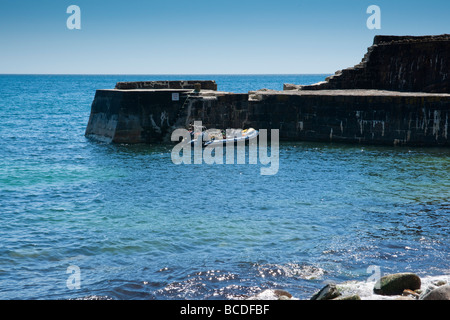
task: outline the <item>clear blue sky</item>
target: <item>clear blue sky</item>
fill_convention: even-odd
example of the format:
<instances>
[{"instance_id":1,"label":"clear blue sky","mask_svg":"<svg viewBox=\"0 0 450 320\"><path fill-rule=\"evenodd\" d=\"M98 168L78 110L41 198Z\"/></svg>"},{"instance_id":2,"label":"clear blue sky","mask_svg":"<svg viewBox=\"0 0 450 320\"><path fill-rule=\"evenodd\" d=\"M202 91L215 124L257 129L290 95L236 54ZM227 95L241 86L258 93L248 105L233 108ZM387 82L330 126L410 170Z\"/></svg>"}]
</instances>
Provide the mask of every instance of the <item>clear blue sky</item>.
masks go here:
<instances>
[{"instance_id":1,"label":"clear blue sky","mask_svg":"<svg viewBox=\"0 0 450 320\"><path fill-rule=\"evenodd\" d=\"M417 1L391 0L293 0L274 1L234 0L221 1L187 0L156 1L148 0L0 0L0 73L115 74L193 74L330 73L359 63L376 34L417 35L450 33L450 1L442 0ZM81 7L81 30L70 30L66 27L67 7L73 4ZM381 30L370 30L366 27L367 7L374 4L381 8Z\"/></svg>"}]
</instances>

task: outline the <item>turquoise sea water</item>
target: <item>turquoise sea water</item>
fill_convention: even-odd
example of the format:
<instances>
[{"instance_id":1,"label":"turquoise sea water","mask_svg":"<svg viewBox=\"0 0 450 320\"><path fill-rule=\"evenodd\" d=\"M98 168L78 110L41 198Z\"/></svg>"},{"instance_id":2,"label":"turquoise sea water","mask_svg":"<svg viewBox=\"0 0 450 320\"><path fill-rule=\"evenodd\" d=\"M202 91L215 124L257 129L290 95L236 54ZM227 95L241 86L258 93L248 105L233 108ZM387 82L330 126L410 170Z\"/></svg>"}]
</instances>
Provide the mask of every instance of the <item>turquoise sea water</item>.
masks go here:
<instances>
[{"instance_id":1,"label":"turquoise sea water","mask_svg":"<svg viewBox=\"0 0 450 320\"><path fill-rule=\"evenodd\" d=\"M0 82L0 299L60 299L85 298L93 295L115 299L239 299L267 289L285 289L298 298L308 298L327 281L367 280L369 266L379 266L382 273L412 271L422 276L450 274L450 200L450 149L418 149L318 143L282 143L280 147L280 169L274 176L260 176L260 165L173 165L170 155L171 145L110 145L86 139L84 134L96 88L113 88L117 81L181 79L212 79L217 81L220 90L242 92L264 88L281 90L283 83L309 84L323 80L326 75L190 76L27 76L2 75ZM71 289L67 284L72 275L66 271L73 265L79 268L79 288Z\"/></svg>"}]
</instances>

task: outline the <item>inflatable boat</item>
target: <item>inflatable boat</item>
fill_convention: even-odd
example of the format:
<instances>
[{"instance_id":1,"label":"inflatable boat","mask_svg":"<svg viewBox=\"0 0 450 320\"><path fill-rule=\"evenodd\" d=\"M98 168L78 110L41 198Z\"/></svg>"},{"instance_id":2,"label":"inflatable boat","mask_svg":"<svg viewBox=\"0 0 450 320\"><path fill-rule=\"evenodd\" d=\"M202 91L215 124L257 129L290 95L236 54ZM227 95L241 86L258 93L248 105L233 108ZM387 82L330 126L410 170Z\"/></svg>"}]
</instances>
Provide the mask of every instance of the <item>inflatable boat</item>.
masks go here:
<instances>
[{"instance_id":1,"label":"inflatable boat","mask_svg":"<svg viewBox=\"0 0 450 320\"><path fill-rule=\"evenodd\" d=\"M226 134L221 130L214 130L212 129L200 132L196 132L191 134L192 139L190 142L192 146L202 143L202 147L224 145L228 143L232 143L236 144L242 141L246 143L251 140L256 138L259 134L259 132L253 128L247 129L229 129Z\"/></svg>"}]
</instances>

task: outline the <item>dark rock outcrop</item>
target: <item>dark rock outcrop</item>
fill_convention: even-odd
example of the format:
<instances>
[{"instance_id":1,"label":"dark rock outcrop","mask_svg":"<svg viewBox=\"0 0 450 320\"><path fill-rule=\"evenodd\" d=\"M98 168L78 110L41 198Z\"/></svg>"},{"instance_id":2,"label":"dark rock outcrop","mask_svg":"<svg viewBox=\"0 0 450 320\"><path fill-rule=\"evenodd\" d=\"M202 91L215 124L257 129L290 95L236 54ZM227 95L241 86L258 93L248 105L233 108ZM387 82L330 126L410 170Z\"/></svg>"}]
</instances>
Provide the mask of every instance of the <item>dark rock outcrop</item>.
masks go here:
<instances>
[{"instance_id":1,"label":"dark rock outcrop","mask_svg":"<svg viewBox=\"0 0 450 320\"><path fill-rule=\"evenodd\" d=\"M421 288L421 281L420 277L415 274L411 273L398 273L384 276L376 283L374 289L374 293L382 295L402 295L403 291L408 289L413 291Z\"/></svg>"},{"instance_id":2,"label":"dark rock outcrop","mask_svg":"<svg viewBox=\"0 0 450 320\"><path fill-rule=\"evenodd\" d=\"M324 287L318 292L312 296L310 300L329 300L334 299L340 296L341 296L341 294L337 288L335 284L328 284Z\"/></svg>"},{"instance_id":3,"label":"dark rock outcrop","mask_svg":"<svg viewBox=\"0 0 450 320\"><path fill-rule=\"evenodd\" d=\"M450 285L445 285L436 288L427 293L422 297L419 299L424 300L450 300Z\"/></svg>"}]
</instances>

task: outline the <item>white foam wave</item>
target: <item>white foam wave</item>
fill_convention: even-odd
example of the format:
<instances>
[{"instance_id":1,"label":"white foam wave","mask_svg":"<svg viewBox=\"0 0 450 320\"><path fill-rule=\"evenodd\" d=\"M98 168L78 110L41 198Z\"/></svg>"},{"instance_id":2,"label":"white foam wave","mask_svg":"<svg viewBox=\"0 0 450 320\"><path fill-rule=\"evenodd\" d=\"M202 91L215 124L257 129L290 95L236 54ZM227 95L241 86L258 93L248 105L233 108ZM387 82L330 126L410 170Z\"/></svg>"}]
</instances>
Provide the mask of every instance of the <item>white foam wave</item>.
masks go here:
<instances>
[{"instance_id":1,"label":"white foam wave","mask_svg":"<svg viewBox=\"0 0 450 320\"><path fill-rule=\"evenodd\" d=\"M386 296L375 294L373 291L375 282L369 281L350 281L339 284L335 284L342 295L341 297L345 297L357 295L363 300L394 300L399 299L400 295L394 296ZM421 278L421 286L422 294L426 293L429 290L436 287L440 283L444 282L450 285L450 276L446 275L442 275L440 276L428 276ZM282 295L283 297L283 290L273 289L266 289L247 299L250 300L279 300ZM288 298L292 300L304 300L294 296Z\"/></svg>"},{"instance_id":2,"label":"white foam wave","mask_svg":"<svg viewBox=\"0 0 450 320\"><path fill-rule=\"evenodd\" d=\"M341 284L337 284L338 289L339 289L343 296L348 296L356 294L360 296L361 300L395 300L399 298L399 296L386 296L375 294L373 291L375 282L369 281L349 281ZM421 278L421 289L424 293L429 287L434 288L438 282L443 282L450 283L450 276L446 275L442 275L438 276L426 276Z\"/></svg>"}]
</instances>

